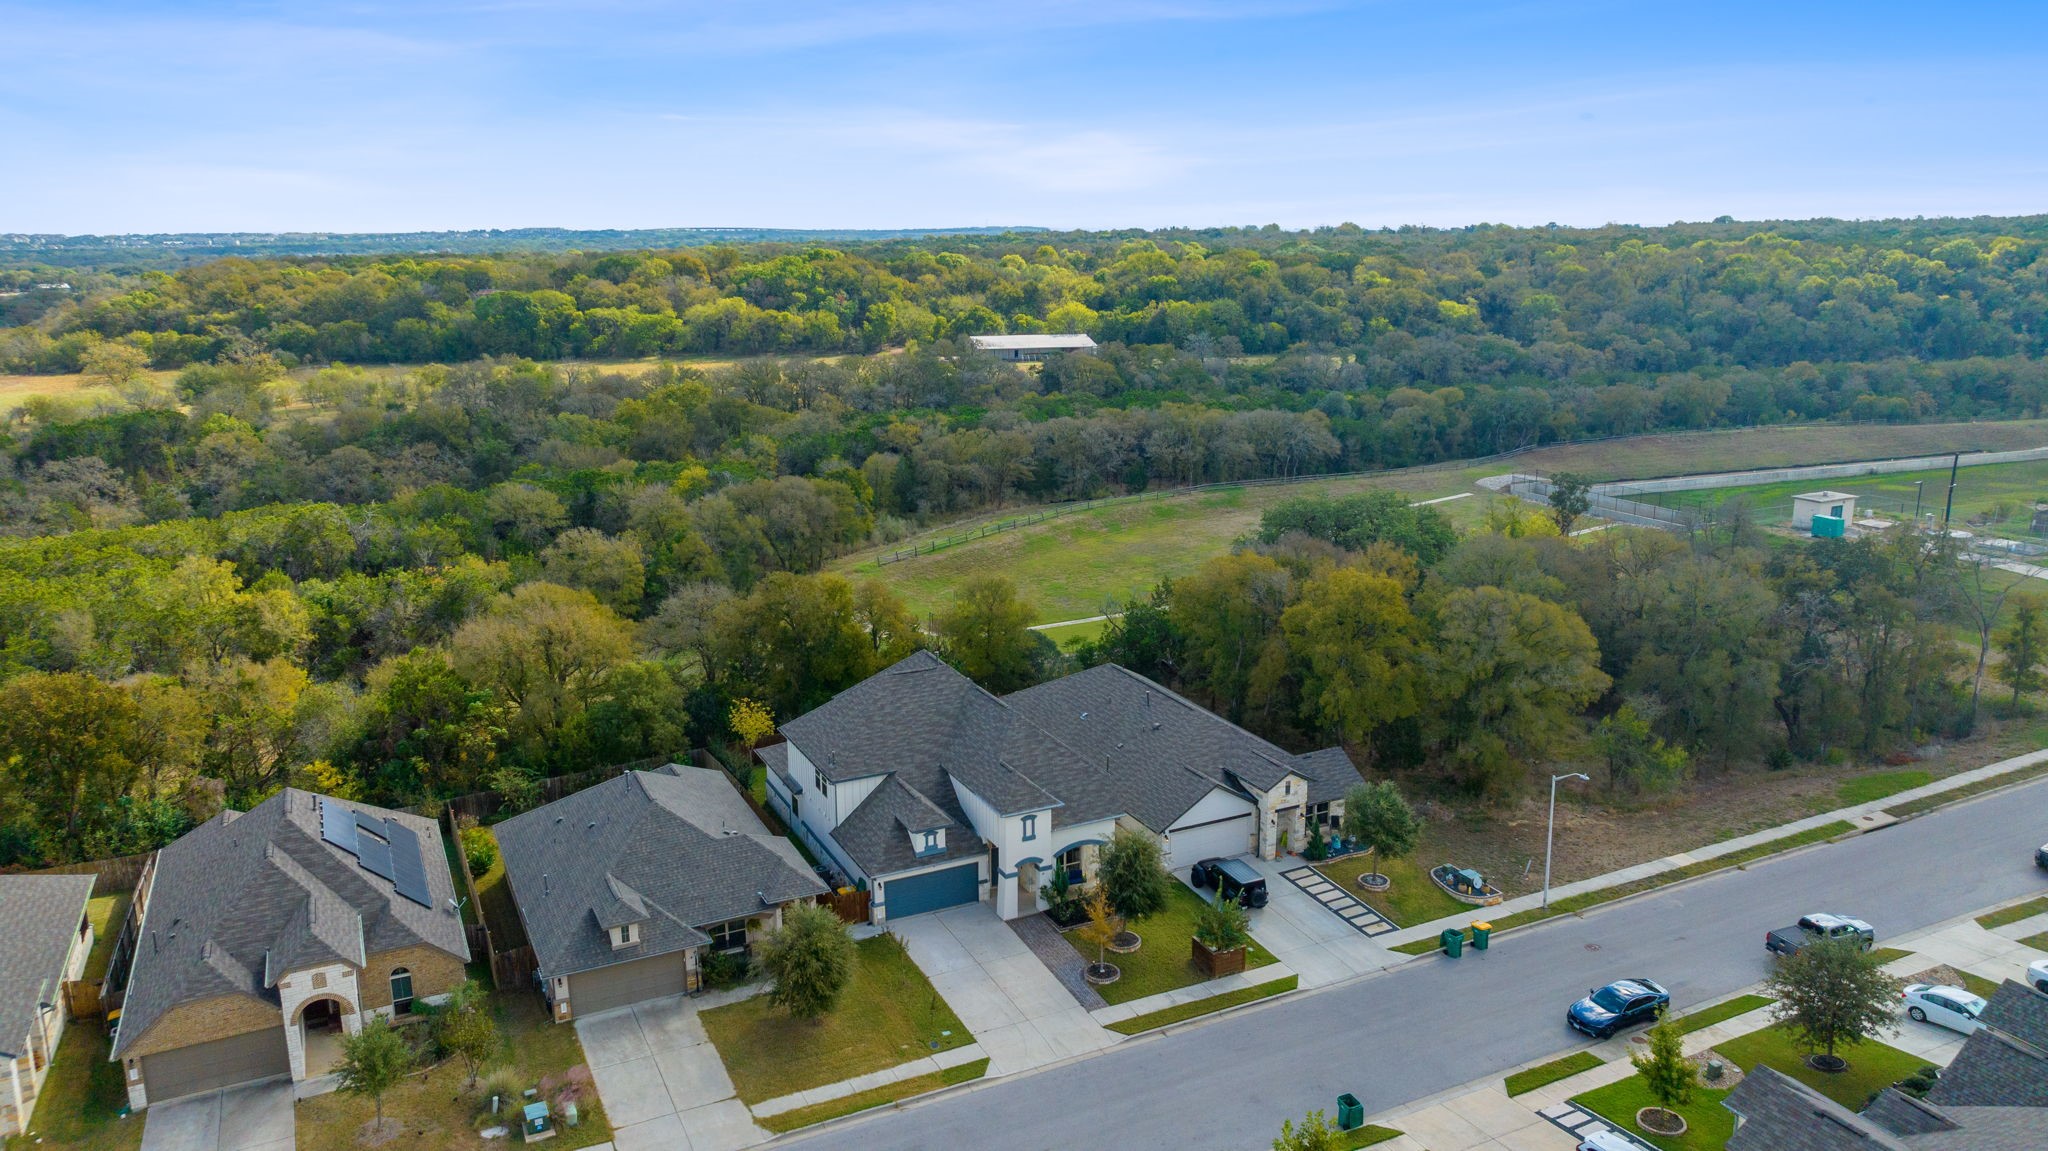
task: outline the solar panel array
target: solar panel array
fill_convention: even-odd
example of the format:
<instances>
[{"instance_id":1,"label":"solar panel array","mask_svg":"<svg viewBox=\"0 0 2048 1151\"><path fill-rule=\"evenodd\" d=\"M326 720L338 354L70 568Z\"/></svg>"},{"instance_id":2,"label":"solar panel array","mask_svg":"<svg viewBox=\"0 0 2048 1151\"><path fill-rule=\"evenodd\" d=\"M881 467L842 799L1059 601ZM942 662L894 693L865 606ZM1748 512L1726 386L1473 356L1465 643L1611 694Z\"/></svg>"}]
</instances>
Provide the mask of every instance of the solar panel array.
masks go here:
<instances>
[{"instance_id":1,"label":"solar panel array","mask_svg":"<svg viewBox=\"0 0 2048 1151\"><path fill-rule=\"evenodd\" d=\"M395 888L400 895L422 906L432 907L419 837L411 830L393 820L387 822Z\"/></svg>"},{"instance_id":2,"label":"solar panel array","mask_svg":"<svg viewBox=\"0 0 2048 1151\"><path fill-rule=\"evenodd\" d=\"M320 834L323 840L354 855L363 869L391 882L399 895L424 907L432 907L420 840L416 833L396 821L377 818L360 813L333 799L319 797Z\"/></svg>"}]
</instances>

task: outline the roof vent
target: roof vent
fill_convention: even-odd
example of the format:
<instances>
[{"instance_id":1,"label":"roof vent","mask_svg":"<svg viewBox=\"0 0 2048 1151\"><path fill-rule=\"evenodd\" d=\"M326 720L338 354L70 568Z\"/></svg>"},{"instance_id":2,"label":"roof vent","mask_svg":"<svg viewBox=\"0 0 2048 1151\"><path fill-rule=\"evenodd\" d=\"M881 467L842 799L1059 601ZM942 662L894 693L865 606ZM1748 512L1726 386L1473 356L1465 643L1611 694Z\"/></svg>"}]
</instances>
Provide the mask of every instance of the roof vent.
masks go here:
<instances>
[{"instance_id":1,"label":"roof vent","mask_svg":"<svg viewBox=\"0 0 2048 1151\"><path fill-rule=\"evenodd\" d=\"M559 824L564 823L564 816L558 814L555 818L554 823Z\"/></svg>"},{"instance_id":2,"label":"roof vent","mask_svg":"<svg viewBox=\"0 0 2048 1151\"><path fill-rule=\"evenodd\" d=\"M587 825L587 830L595 830L597 826L596 821L590 821Z\"/></svg>"},{"instance_id":3,"label":"roof vent","mask_svg":"<svg viewBox=\"0 0 2048 1151\"><path fill-rule=\"evenodd\" d=\"M1080 714L1080 718L1084 720L1089 719L1090 713L1086 711L1082 711Z\"/></svg>"}]
</instances>

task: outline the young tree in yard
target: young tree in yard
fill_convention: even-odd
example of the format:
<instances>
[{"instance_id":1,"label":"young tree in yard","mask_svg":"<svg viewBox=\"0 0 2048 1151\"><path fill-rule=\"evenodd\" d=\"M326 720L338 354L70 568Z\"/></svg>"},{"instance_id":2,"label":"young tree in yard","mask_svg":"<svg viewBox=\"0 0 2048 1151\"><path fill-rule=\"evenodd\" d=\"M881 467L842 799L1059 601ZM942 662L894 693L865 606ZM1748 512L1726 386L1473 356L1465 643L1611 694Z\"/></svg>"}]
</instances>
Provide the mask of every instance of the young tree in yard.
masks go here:
<instances>
[{"instance_id":1,"label":"young tree in yard","mask_svg":"<svg viewBox=\"0 0 2048 1151\"><path fill-rule=\"evenodd\" d=\"M1894 1028L1899 984L1882 971L1882 959L1849 939L1814 942L1778 962L1767 981L1766 991L1777 999L1773 1016L1789 1026L1808 1049L1834 1059L1838 1047L1872 1038Z\"/></svg>"},{"instance_id":2,"label":"young tree in yard","mask_svg":"<svg viewBox=\"0 0 2048 1151\"><path fill-rule=\"evenodd\" d=\"M1552 477L1549 499L1551 514L1561 536L1569 536L1574 522L1590 509L1590 483L1585 477L1569 472L1559 472Z\"/></svg>"},{"instance_id":3,"label":"young tree in yard","mask_svg":"<svg viewBox=\"0 0 2048 1151\"><path fill-rule=\"evenodd\" d=\"M1034 609L1019 598L1014 583L1001 576L980 576L966 582L935 621L943 652L964 674L994 693L1008 693L1032 684L1035 636L1029 629Z\"/></svg>"},{"instance_id":4,"label":"young tree in yard","mask_svg":"<svg viewBox=\"0 0 2048 1151\"><path fill-rule=\"evenodd\" d=\"M1124 926L1111 906L1104 887L1099 883L1082 904L1089 920L1076 930L1083 940L1098 947L1098 956L1095 966L1101 968L1106 966L1105 951L1123 932Z\"/></svg>"},{"instance_id":5,"label":"young tree in yard","mask_svg":"<svg viewBox=\"0 0 2048 1151\"><path fill-rule=\"evenodd\" d=\"M817 1019L833 1009L851 979L856 958L854 943L834 911L816 904L796 903L784 908L782 927L770 935L759 947L758 962L773 978L776 986L768 993L770 1003L801 1019Z\"/></svg>"},{"instance_id":6,"label":"young tree in yard","mask_svg":"<svg viewBox=\"0 0 2048 1151\"><path fill-rule=\"evenodd\" d=\"M1665 1014L1647 1034L1648 1052L1643 1055L1631 1054L1630 1061L1647 1092L1665 1112L1675 1113L1674 1108L1691 1102L1693 1089L1697 1084L1698 1069L1686 1059L1683 1049L1683 1032L1675 1017Z\"/></svg>"},{"instance_id":7,"label":"young tree in yard","mask_svg":"<svg viewBox=\"0 0 2048 1151\"><path fill-rule=\"evenodd\" d=\"M1119 826L1100 851L1097 876L1099 886L1116 912L1127 919L1140 919L1155 913L1166 904L1172 879L1163 866L1158 844L1151 837Z\"/></svg>"},{"instance_id":8,"label":"young tree in yard","mask_svg":"<svg viewBox=\"0 0 2048 1151\"><path fill-rule=\"evenodd\" d=\"M749 752L775 730L775 726L772 714L766 706L752 699L743 698L733 701L728 714L728 728Z\"/></svg>"},{"instance_id":9,"label":"young tree in yard","mask_svg":"<svg viewBox=\"0 0 2048 1151\"><path fill-rule=\"evenodd\" d=\"M1377 864L1383 859L1398 859L1415 850L1421 831L1420 821L1392 780L1354 786L1346 797L1343 824L1346 835L1367 843L1372 849L1374 864L1373 879L1380 879Z\"/></svg>"},{"instance_id":10,"label":"young tree in yard","mask_svg":"<svg viewBox=\"0 0 2048 1151\"><path fill-rule=\"evenodd\" d=\"M2048 655L2048 601L2038 594L2020 593L2012 598L2010 623L1997 636L1997 645L2002 661L1996 670L1997 677L2012 689L2009 709L2017 711L2021 695L2038 691L2048 682L2042 671L2043 658Z\"/></svg>"},{"instance_id":11,"label":"young tree in yard","mask_svg":"<svg viewBox=\"0 0 2048 1151\"><path fill-rule=\"evenodd\" d=\"M467 1074L467 1086L474 1088L481 1068L499 1050L500 1034L486 994L481 986L472 980L463 983L452 992L448 1003L435 1018L436 1036L441 1047L462 1060Z\"/></svg>"},{"instance_id":12,"label":"young tree in yard","mask_svg":"<svg viewBox=\"0 0 2048 1151\"><path fill-rule=\"evenodd\" d=\"M1323 1110L1310 1111L1297 1125L1294 1121L1283 1121L1281 1135L1272 1142L1273 1151L1338 1151L1344 1146L1337 1131L1331 1128Z\"/></svg>"},{"instance_id":13,"label":"young tree in yard","mask_svg":"<svg viewBox=\"0 0 2048 1151\"><path fill-rule=\"evenodd\" d=\"M349 1094L370 1096L374 1101L378 1126L383 1124L382 1096L414 1068L414 1057L403 1036L392 1027L388 1019L380 1016L369 1020L356 1035L346 1037L343 1042L343 1057L338 1073L340 1090Z\"/></svg>"}]
</instances>

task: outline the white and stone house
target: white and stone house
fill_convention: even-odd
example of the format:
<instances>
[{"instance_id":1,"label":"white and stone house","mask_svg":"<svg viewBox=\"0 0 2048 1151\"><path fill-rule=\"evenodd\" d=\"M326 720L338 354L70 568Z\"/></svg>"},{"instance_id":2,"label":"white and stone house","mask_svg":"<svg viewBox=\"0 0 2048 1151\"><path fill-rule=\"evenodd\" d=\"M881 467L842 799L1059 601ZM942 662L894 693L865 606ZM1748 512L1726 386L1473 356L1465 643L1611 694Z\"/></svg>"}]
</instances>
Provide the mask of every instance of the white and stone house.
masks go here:
<instances>
[{"instance_id":1,"label":"white and stone house","mask_svg":"<svg viewBox=\"0 0 2048 1151\"><path fill-rule=\"evenodd\" d=\"M405 1017L415 1002L437 1003L464 980L470 957L437 824L423 817L288 789L242 813L227 810L158 852L136 893L137 932L111 1058L120 1063L133 1109L252 1081L287 1078L300 1083L324 1079L340 1056L341 1036L357 1033L370 1015Z\"/></svg>"},{"instance_id":2,"label":"white and stone house","mask_svg":"<svg viewBox=\"0 0 2048 1151\"><path fill-rule=\"evenodd\" d=\"M69 1020L62 985L82 978L95 937L87 912L96 877L88 875L0 875L0 1057L8 1065L0 1084L0 1138L27 1132L56 1050Z\"/></svg>"},{"instance_id":3,"label":"white and stone house","mask_svg":"<svg viewBox=\"0 0 2048 1151\"><path fill-rule=\"evenodd\" d=\"M1294 755L1129 670L1108 664L998 698L927 652L918 652L780 727L786 741L757 750L767 767L770 805L812 849L849 879L868 885L875 922L983 900L1008 919L1042 909L1041 887L1058 867L1080 882L1092 877L1096 851L1120 825L1156 837L1170 868L1185 869L1200 859L1255 854L1270 859L1303 847L1312 824L1334 827L1359 772L1341 747Z\"/></svg>"}]
</instances>

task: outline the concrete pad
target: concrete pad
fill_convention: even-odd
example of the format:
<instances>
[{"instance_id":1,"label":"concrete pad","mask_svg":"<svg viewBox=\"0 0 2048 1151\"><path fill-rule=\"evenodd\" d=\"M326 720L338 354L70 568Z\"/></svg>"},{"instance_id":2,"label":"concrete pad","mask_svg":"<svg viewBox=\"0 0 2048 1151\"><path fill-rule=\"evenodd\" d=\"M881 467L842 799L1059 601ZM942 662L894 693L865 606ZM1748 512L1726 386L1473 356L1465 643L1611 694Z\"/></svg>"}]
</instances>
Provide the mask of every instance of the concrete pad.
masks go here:
<instances>
[{"instance_id":1,"label":"concrete pad","mask_svg":"<svg viewBox=\"0 0 2048 1151\"><path fill-rule=\"evenodd\" d=\"M985 1030L1023 1022L1025 1017L1014 1003L979 965L968 968L929 973L930 982L968 1029L978 1036Z\"/></svg>"},{"instance_id":2,"label":"concrete pad","mask_svg":"<svg viewBox=\"0 0 2048 1151\"><path fill-rule=\"evenodd\" d=\"M1525 1107L1512 1100L1501 1090L1483 1090L1473 1092L1452 1101L1448 1104L1459 1117L1470 1123L1487 1136L1496 1138L1535 1125L1549 1125Z\"/></svg>"},{"instance_id":3,"label":"concrete pad","mask_svg":"<svg viewBox=\"0 0 2048 1151\"><path fill-rule=\"evenodd\" d=\"M141 1151L217 1151L220 1144L220 1094L211 1092L204 1095L149 1107L146 1112Z\"/></svg>"},{"instance_id":4,"label":"concrete pad","mask_svg":"<svg viewBox=\"0 0 2048 1151\"><path fill-rule=\"evenodd\" d=\"M692 1145L679 1117L672 1113L626 1127L614 1126L614 1142L615 1151L691 1151Z\"/></svg>"},{"instance_id":5,"label":"concrete pad","mask_svg":"<svg viewBox=\"0 0 2048 1151\"><path fill-rule=\"evenodd\" d=\"M1010 1074L1056 1061L1061 1056L1032 1023L1023 1022L983 1032L976 1032L978 1042L991 1060L988 1072L990 1076Z\"/></svg>"},{"instance_id":6,"label":"concrete pad","mask_svg":"<svg viewBox=\"0 0 2048 1151\"><path fill-rule=\"evenodd\" d=\"M283 1143L287 1148L295 1143L294 1093L289 1081L279 1081L223 1090L220 1099L219 1138L221 1148L254 1148Z\"/></svg>"},{"instance_id":7,"label":"concrete pad","mask_svg":"<svg viewBox=\"0 0 2048 1151\"><path fill-rule=\"evenodd\" d=\"M677 1110L661 1070L650 1056L592 1069L593 1078L607 1113L615 1128L623 1128L672 1114Z\"/></svg>"},{"instance_id":8,"label":"concrete pad","mask_svg":"<svg viewBox=\"0 0 2048 1151\"><path fill-rule=\"evenodd\" d=\"M589 1066L594 1069L644 1058L651 1053L635 1010L626 1009L577 1019L574 1024Z\"/></svg>"},{"instance_id":9,"label":"concrete pad","mask_svg":"<svg viewBox=\"0 0 2048 1151\"><path fill-rule=\"evenodd\" d=\"M704 1044L698 1046L657 1051L652 1058L667 1089L667 1095L678 1112L734 1097L735 1090L726 1068L712 1045Z\"/></svg>"},{"instance_id":10,"label":"concrete pad","mask_svg":"<svg viewBox=\"0 0 2048 1151\"><path fill-rule=\"evenodd\" d=\"M953 912L941 913L946 918L946 927L977 962L985 965L1008 957L1031 954L1022 939L990 910L980 904L963 909L968 915L957 915Z\"/></svg>"},{"instance_id":11,"label":"concrete pad","mask_svg":"<svg viewBox=\"0 0 2048 1151\"><path fill-rule=\"evenodd\" d=\"M892 922L889 927L904 943L914 962L928 975L969 967L976 963L973 957L937 916L915 916L898 923Z\"/></svg>"},{"instance_id":12,"label":"concrete pad","mask_svg":"<svg viewBox=\"0 0 2048 1151\"><path fill-rule=\"evenodd\" d=\"M1550 1124L1540 1122L1531 1126L1497 1137L1496 1144L1507 1151L1576 1151L1580 1141L1576 1137Z\"/></svg>"},{"instance_id":13,"label":"concrete pad","mask_svg":"<svg viewBox=\"0 0 2048 1151\"><path fill-rule=\"evenodd\" d=\"M709 1040L695 1006L677 998L641 1005L635 1009L647 1051L651 1054L708 1044Z\"/></svg>"},{"instance_id":14,"label":"concrete pad","mask_svg":"<svg viewBox=\"0 0 2048 1151\"><path fill-rule=\"evenodd\" d=\"M236 1148L235 1151L295 1151L295 1134L293 1138L277 1141Z\"/></svg>"},{"instance_id":15,"label":"concrete pad","mask_svg":"<svg viewBox=\"0 0 2048 1151\"><path fill-rule=\"evenodd\" d=\"M1472 1123L1452 1112L1453 1104L1437 1104L1398 1119L1398 1128L1415 1137L1432 1151L1471 1151L1487 1142L1488 1136Z\"/></svg>"},{"instance_id":16,"label":"concrete pad","mask_svg":"<svg viewBox=\"0 0 2048 1151\"><path fill-rule=\"evenodd\" d=\"M736 1151L772 1139L771 1133L757 1126L745 1106L735 1098L680 1112L676 1117L687 1134L691 1151Z\"/></svg>"}]
</instances>

